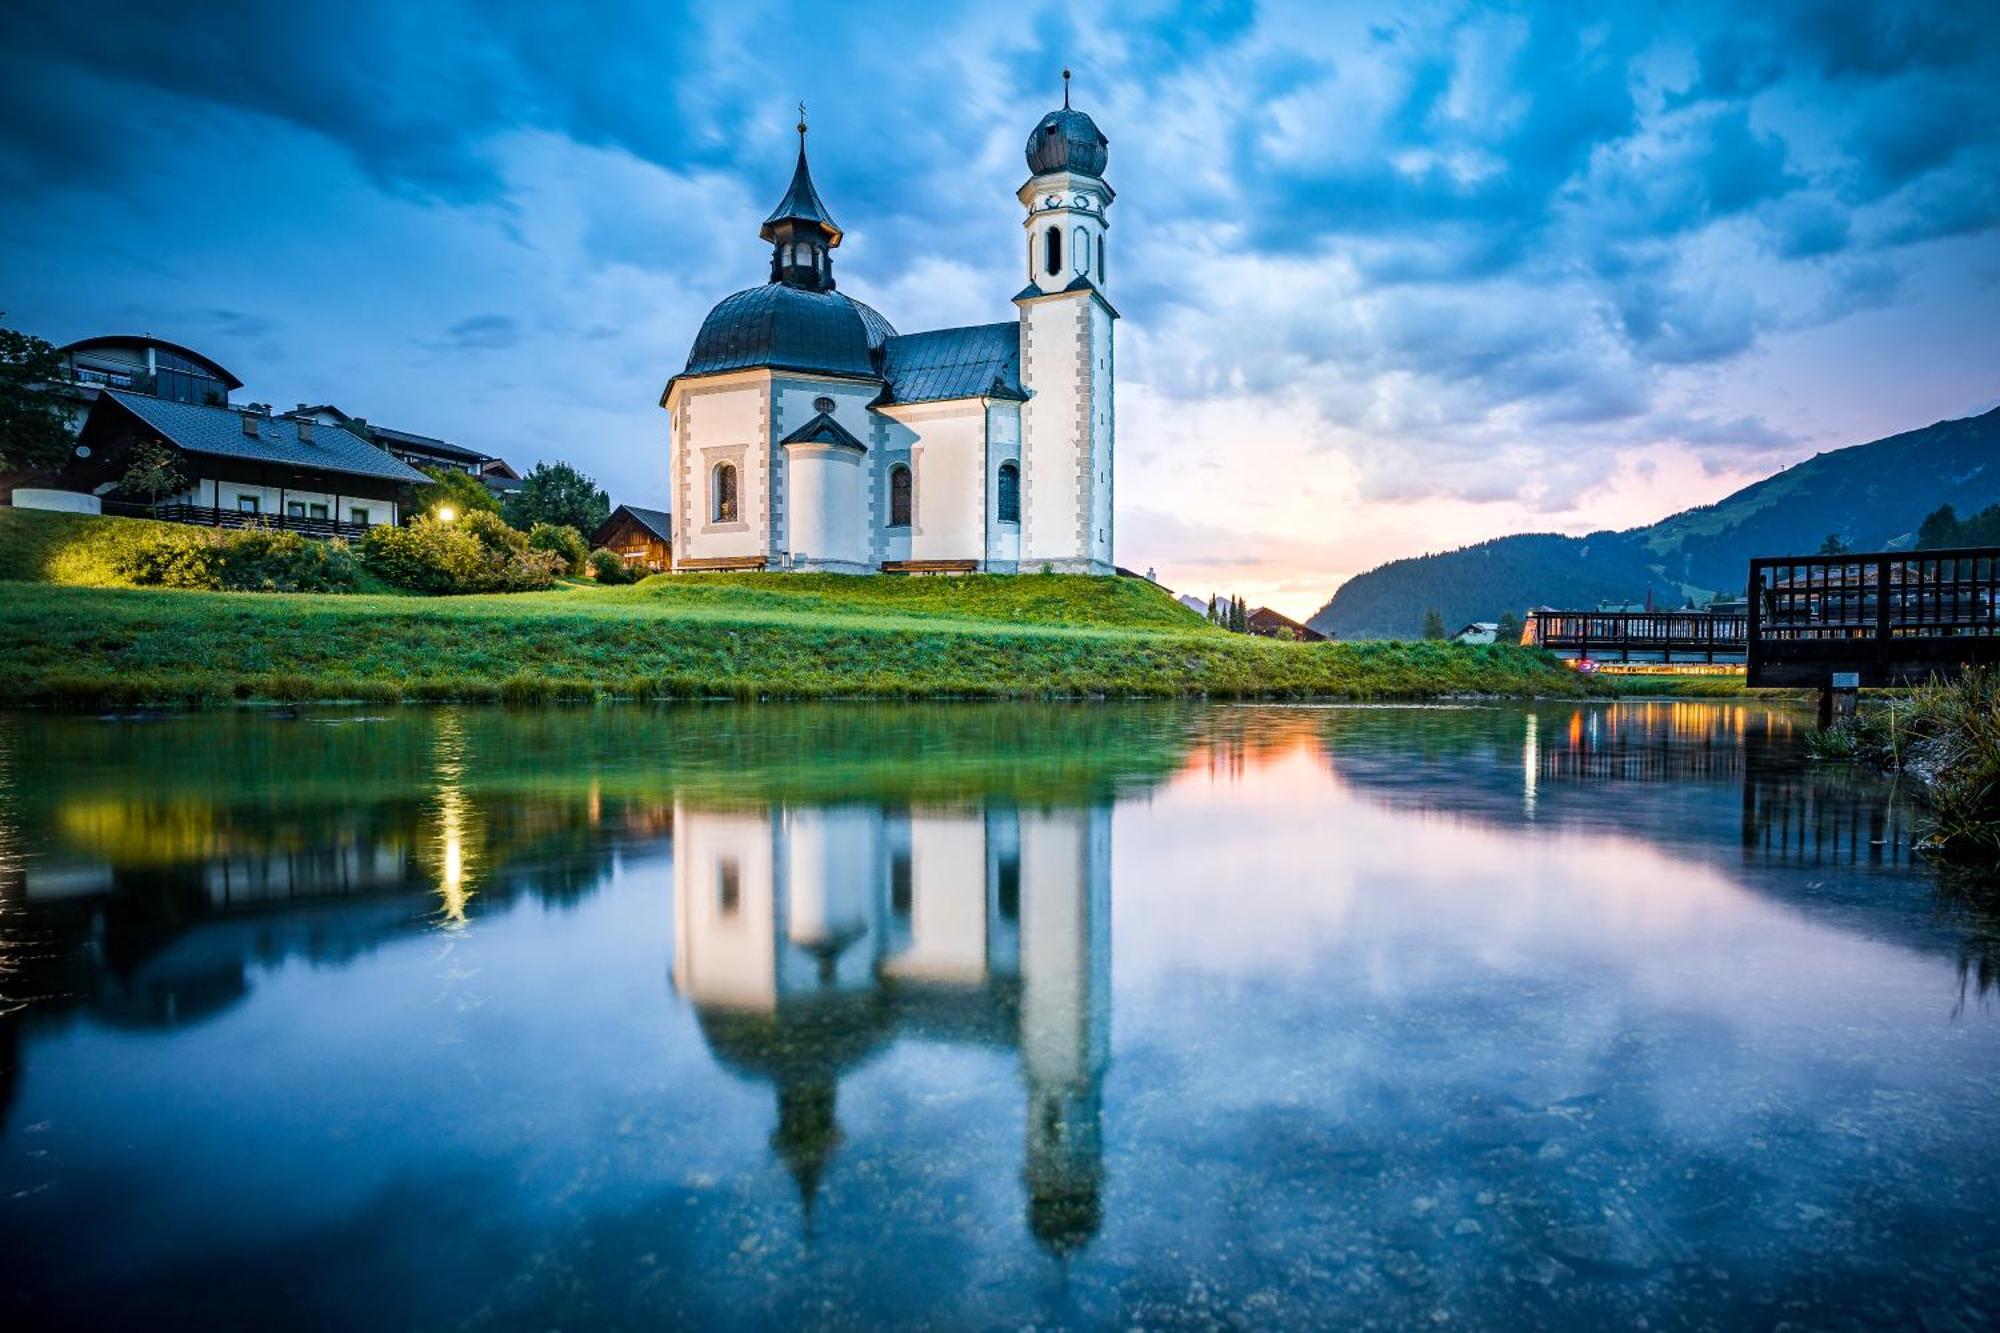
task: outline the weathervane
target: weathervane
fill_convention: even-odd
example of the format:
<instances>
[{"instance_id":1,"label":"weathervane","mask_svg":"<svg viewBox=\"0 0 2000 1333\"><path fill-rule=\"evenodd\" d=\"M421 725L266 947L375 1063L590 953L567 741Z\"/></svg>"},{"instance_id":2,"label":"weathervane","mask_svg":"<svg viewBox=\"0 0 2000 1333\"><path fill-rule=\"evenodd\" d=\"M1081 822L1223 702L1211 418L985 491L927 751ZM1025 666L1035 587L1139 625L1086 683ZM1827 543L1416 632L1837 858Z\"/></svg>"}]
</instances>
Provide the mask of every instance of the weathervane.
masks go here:
<instances>
[{"instance_id":1,"label":"weathervane","mask_svg":"<svg viewBox=\"0 0 2000 1333\"><path fill-rule=\"evenodd\" d=\"M796 129L802 137L807 133L806 103L802 100L798 104L799 119Z\"/></svg>"}]
</instances>

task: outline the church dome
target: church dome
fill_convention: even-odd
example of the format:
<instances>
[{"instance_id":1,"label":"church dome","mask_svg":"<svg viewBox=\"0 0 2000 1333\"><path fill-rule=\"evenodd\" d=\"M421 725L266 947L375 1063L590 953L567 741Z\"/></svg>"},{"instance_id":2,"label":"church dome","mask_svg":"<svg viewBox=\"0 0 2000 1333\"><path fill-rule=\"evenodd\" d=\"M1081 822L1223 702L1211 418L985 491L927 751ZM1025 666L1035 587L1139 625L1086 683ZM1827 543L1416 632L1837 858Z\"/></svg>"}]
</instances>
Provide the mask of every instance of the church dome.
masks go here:
<instances>
[{"instance_id":1,"label":"church dome","mask_svg":"<svg viewBox=\"0 0 2000 1333\"><path fill-rule=\"evenodd\" d=\"M1028 139L1026 153L1029 170L1036 175L1065 171L1101 177L1108 159L1108 142L1089 115L1066 106L1043 117Z\"/></svg>"},{"instance_id":2,"label":"church dome","mask_svg":"<svg viewBox=\"0 0 2000 1333\"><path fill-rule=\"evenodd\" d=\"M814 291L778 281L728 296L710 311L694 341L683 375L703 375L750 368L766 368L869 377L878 377L877 357L886 339L895 336L895 329L874 309L834 290Z\"/></svg>"}]
</instances>

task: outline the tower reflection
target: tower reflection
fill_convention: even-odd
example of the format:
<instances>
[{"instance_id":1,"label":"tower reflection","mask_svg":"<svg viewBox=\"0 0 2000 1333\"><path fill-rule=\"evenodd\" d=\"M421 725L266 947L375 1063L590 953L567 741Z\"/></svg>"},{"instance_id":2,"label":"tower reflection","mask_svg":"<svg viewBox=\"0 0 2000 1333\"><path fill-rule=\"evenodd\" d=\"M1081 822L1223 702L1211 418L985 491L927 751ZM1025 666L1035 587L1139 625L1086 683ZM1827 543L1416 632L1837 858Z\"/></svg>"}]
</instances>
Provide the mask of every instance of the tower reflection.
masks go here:
<instances>
[{"instance_id":1,"label":"tower reflection","mask_svg":"<svg viewBox=\"0 0 2000 1333\"><path fill-rule=\"evenodd\" d=\"M775 1087L778 1113L770 1143L796 1182L809 1219L828 1162L843 1139L836 1112L840 1079L902 1034L1015 1048L1026 1089L1025 1181L1030 1231L1047 1250L1062 1256L1087 1244L1100 1226L1102 1180L1101 1093L1109 1036L1109 807L1029 811L1010 807L704 807L676 806L674 985L692 1003L713 1055L726 1066Z\"/></svg>"}]
</instances>

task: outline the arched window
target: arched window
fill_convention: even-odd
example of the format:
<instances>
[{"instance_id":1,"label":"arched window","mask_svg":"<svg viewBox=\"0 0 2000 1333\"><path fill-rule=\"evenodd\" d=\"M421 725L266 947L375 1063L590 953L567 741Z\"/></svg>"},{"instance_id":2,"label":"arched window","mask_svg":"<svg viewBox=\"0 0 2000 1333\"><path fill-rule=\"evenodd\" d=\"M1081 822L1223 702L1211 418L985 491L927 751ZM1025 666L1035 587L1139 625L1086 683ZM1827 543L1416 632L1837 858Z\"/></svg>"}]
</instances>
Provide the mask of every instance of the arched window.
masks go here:
<instances>
[{"instance_id":1,"label":"arched window","mask_svg":"<svg viewBox=\"0 0 2000 1333\"><path fill-rule=\"evenodd\" d=\"M912 474L909 467L899 464L892 467L889 475L890 507L889 526L909 526L912 521L912 501L913 497Z\"/></svg>"},{"instance_id":2,"label":"arched window","mask_svg":"<svg viewBox=\"0 0 2000 1333\"><path fill-rule=\"evenodd\" d=\"M1101 286L1106 280L1106 266L1107 260L1105 248L1107 238L1101 234L1097 237L1097 280Z\"/></svg>"},{"instance_id":3,"label":"arched window","mask_svg":"<svg viewBox=\"0 0 2000 1333\"><path fill-rule=\"evenodd\" d=\"M1045 267L1050 276L1059 276L1062 270L1062 238L1059 226L1050 226L1045 233Z\"/></svg>"},{"instance_id":4,"label":"arched window","mask_svg":"<svg viewBox=\"0 0 2000 1333\"><path fill-rule=\"evenodd\" d=\"M1075 229L1074 238L1074 251L1079 270L1084 276L1089 277L1091 252L1089 233L1080 226Z\"/></svg>"},{"instance_id":5,"label":"arched window","mask_svg":"<svg viewBox=\"0 0 2000 1333\"><path fill-rule=\"evenodd\" d=\"M719 523L736 522L738 517L738 475L736 465L724 461L716 465L712 472L711 495L712 521Z\"/></svg>"},{"instance_id":6,"label":"arched window","mask_svg":"<svg viewBox=\"0 0 2000 1333\"><path fill-rule=\"evenodd\" d=\"M997 516L999 521L1019 523L1020 519L1019 486L1019 468L1015 463L1007 462L999 468L997 482Z\"/></svg>"}]
</instances>

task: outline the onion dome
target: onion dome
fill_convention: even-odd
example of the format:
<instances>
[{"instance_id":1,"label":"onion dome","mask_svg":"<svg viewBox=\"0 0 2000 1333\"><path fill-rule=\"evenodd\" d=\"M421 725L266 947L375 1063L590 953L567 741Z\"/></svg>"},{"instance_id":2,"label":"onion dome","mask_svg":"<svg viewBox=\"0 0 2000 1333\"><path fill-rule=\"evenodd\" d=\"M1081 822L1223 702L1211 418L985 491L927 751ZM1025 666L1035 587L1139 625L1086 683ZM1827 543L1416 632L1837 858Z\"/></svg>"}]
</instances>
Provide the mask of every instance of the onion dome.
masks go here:
<instances>
[{"instance_id":1,"label":"onion dome","mask_svg":"<svg viewBox=\"0 0 2000 1333\"><path fill-rule=\"evenodd\" d=\"M1071 109L1068 90L1069 70L1064 70L1064 106L1043 117L1029 137L1026 147L1027 164L1034 175L1068 171L1097 177L1101 176L1108 160L1108 141L1088 114Z\"/></svg>"},{"instance_id":2,"label":"onion dome","mask_svg":"<svg viewBox=\"0 0 2000 1333\"><path fill-rule=\"evenodd\" d=\"M881 347L896 331L878 312L840 292L791 285L780 281L736 293L716 305L704 320L682 374L701 375L751 368L766 368L878 378Z\"/></svg>"}]
</instances>

